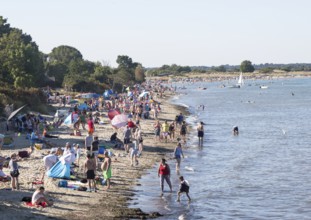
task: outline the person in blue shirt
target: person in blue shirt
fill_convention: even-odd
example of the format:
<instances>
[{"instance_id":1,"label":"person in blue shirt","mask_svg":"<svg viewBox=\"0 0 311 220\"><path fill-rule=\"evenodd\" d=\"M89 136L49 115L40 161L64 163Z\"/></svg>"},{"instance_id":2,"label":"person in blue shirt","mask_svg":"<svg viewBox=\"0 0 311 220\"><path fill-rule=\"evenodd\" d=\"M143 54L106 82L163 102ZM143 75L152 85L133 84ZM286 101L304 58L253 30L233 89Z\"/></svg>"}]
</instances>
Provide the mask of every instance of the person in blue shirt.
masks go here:
<instances>
[{"instance_id":1,"label":"person in blue shirt","mask_svg":"<svg viewBox=\"0 0 311 220\"><path fill-rule=\"evenodd\" d=\"M174 156L176 160L176 169L178 172L180 168L181 158L182 156L184 159L184 155L182 149L181 143L178 143L174 151Z\"/></svg>"}]
</instances>

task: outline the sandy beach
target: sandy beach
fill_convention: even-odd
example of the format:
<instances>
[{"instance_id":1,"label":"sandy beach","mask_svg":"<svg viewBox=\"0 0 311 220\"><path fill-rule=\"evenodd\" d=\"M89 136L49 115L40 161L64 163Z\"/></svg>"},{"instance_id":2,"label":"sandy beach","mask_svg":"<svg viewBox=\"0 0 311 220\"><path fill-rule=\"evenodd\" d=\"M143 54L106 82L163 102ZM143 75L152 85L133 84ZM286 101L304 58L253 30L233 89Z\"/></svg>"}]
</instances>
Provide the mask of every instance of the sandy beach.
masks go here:
<instances>
[{"instance_id":1,"label":"sandy beach","mask_svg":"<svg viewBox=\"0 0 311 220\"><path fill-rule=\"evenodd\" d=\"M139 209L129 209L126 202L134 195L133 187L138 184L138 179L150 168L159 162L168 153L172 153L177 142L159 143L155 143L153 127L154 120L151 116L151 119L141 120L141 125L143 133L144 145L144 150L139 160L139 166L130 167L130 158L125 154L124 149L113 149L111 150L115 156L112 157L112 169L111 188L106 191L102 185L97 185L99 189L97 193L80 191L65 188L61 188L57 186L59 179L53 179L45 176L44 185L49 198L53 199L54 205L50 207L42 208L27 207L21 200L23 197L32 195L36 187L31 184L35 179L40 179L44 169L42 158L48 154L48 149L35 150L29 158L21 159L18 163L20 167L20 175L19 179L21 187L19 191L10 191L10 182L0 183L0 204L1 218L6 219L12 218L17 219L83 219L88 218L92 219L115 218L127 219L130 218L150 218L157 217L159 213L144 213ZM51 144L55 146L64 147L66 142L77 143L84 147L84 138L88 132L82 130L82 136L70 136L71 130L65 127L61 127L52 133L58 135L59 139L50 139ZM158 118L161 122L174 120L176 115L182 112L186 114L186 110L181 107L172 105L168 101L171 94L167 91L163 98L157 100L161 102L162 108ZM29 148L29 142L23 133L21 136L15 134L14 139L15 146L11 149L4 147L0 153L3 156L8 156L21 150L25 150ZM113 129L107 116L105 116L105 125L96 125L95 135L101 140L109 139L114 130ZM85 160L85 154L80 161L80 168ZM122 139L122 131L118 131L118 137ZM8 169L4 167L3 172L9 173ZM100 170L97 175L102 175Z\"/></svg>"}]
</instances>

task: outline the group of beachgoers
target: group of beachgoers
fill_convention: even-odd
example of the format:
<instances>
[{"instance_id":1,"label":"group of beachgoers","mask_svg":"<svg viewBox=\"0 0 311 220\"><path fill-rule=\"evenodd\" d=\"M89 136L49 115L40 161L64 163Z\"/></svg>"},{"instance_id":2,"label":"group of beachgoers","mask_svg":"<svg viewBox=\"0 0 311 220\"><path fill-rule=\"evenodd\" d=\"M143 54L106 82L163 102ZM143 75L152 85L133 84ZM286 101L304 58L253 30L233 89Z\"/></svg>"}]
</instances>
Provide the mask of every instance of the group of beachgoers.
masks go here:
<instances>
[{"instance_id":1,"label":"group of beachgoers","mask_svg":"<svg viewBox=\"0 0 311 220\"><path fill-rule=\"evenodd\" d=\"M176 171L180 170L181 159L184 155L181 147L186 143L186 138L188 131L187 124L185 121L185 116L181 113L169 122L166 120L161 123L157 116L162 113L161 104L157 99L161 97L166 90L175 91L172 87L163 87L160 82L152 85L148 84L141 87L137 86L131 91L131 95L126 94L114 95L107 99L103 97L95 98L84 101L90 108L79 110L78 105L73 105L70 112L73 124L73 135L81 136L81 129L87 130L87 135L84 142L84 147L77 144L73 144L69 142L63 147L55 147L50 149L49 154L43 157L44 172L41 181L43 183L46 173L63 157L70 158L71 165L75 165L85 174L88 184L88 191L97 192L96 180L99 177L96 175L97 171L101 171L106 183L106 190L112 186L110 180L112 176L111 161L112 152L106 150L99 155L101 141L96 133L96 124L101 121L102 112L116 109L122 114L128 115L128 119L127 124L123 127L114 127L109 142L114 144L114 147L122 148L129 159L129 166L139 166L139 159L143 154L143 130L141 126L141 120L155 120L154 124L155 140L159 143L163 143L172 142L177 140L177 144L174 150L174 158L176 161ZM56 138L58 137L47 132L56 127L40 116L27 115L15 121L21 132L25 130L30 133L29 138L35 143L46 141L46 138ZM6 157L0 157L0 180L4 180L11 181L12 190L19 190L19 183L18 178L20 174L18 167L19 156L16 154L11 154L8 166L10 170L10 174L6 175L2 170ZM161 192L163 193L165 179L172 191L172 187L170 181L170 168L163 157L158 172L160 179ZM34 193L31 202L35 205L44 203L46 205L53 205L53 202L47 198L44 187L40 185ZM189 183L185 180L183 176L180 176L180 188L178 192L178 202L180 199L180 195L185 192L190 202L189 189ZM203 141L204 132L203 123L197 127L199 140ZM68 100L63 99L63 105L68 104ZM33 148L31 148L29 154L31 154ZM118 138L118 134L123 138ZM85 161L81 164L81 160Z\"/></svg>"}]
</instances>

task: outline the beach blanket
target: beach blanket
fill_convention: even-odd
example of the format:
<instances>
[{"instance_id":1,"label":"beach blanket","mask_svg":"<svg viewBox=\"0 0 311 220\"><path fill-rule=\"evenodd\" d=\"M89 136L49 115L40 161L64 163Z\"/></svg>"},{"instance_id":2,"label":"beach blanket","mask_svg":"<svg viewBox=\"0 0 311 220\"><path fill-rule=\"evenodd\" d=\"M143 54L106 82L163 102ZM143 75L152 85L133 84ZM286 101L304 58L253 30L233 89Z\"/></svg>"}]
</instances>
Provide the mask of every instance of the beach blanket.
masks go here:
<instances>
[{"instance_id":1,"label":"beach blanket","mask_svg":"<svg viewBox=\"0 0 311 220\"><path fill-rule=\"evenodd\" d=\"M34 207L39 208L40 207L44 208L48 206L47 205L45 202L43 202L38 205L31 204L33 203L31 202L25 202L25 205L29 207Z\"/></svg>"}]
</instances>

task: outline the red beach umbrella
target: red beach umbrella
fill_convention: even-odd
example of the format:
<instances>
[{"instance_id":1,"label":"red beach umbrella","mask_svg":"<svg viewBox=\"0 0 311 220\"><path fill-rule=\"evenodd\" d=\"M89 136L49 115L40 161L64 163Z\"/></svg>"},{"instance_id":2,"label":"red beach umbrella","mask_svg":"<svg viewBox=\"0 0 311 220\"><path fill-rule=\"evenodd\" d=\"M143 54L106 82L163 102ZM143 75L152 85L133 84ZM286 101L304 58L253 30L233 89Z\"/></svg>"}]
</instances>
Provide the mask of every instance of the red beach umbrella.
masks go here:
<instances>
[{"instance_id":1,"label":"red beach umbrella","mask_svg":"<svg viewBox=\"0 0 311 220\"><path fill-rule=\"evenodd\" d=\"M108 116L111 121L116 115L117 115L121 114L119 110L115 109L112 109L108 111Z\"/></svg>"}]
</instances>

